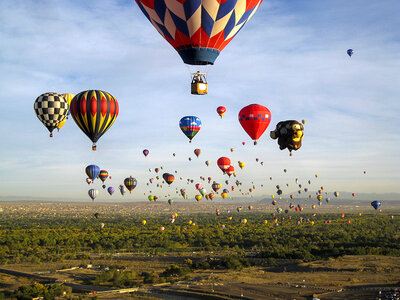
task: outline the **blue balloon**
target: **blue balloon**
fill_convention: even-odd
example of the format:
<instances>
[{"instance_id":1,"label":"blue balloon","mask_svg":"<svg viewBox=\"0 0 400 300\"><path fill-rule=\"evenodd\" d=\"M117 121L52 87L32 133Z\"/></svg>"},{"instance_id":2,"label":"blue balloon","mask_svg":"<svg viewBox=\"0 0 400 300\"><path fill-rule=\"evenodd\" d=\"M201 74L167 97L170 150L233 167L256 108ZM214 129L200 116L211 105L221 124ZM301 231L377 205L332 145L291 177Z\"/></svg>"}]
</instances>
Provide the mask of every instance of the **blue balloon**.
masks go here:
<instances>
[{"instance_id":1,"label":"blue balloon","mask_svg":"<svg viewBox=\"0 0 400 300\"><path fill-rule=\"evenodd\" d=\"M348 48L347 53L350 57L354 54L354 50L353 49L349 49Z\"/></svg>"},{"instance_id":2,"label":"blue balloon","mask_svg":"<svg viewBox=\"0 0 400 300\"><path fill-rule=\"evenodd\" d=\"M379 201L373 201L372 203L371 201L371 206L375 207L373 208L377 210L381 205L381 202Z\"/></svg>"},{"instance_id":3,"label":"blue balloon","mask_svg":"<svg viewBox=\"0 0 400 300\"><path fill-rule=\"evenodd\" d=\"M87 176L92 180L94 180L99 175L100 171L100 170L99 166L95 165L91 165L87 166L85 171L86 171Z\"/></svg>"},{"instance_id":4,"label":"blue balloon","mask_svg":"<svg viewBox=\"0 0 400 300\"><path fill-rule=\"evenodd\" d=\"M190 142L193 138L199 131L201 128L201 121L198 117L194 116L185 116L180 120L179 125L184 134L189 138Z\"/></svg>"}]
</instances>

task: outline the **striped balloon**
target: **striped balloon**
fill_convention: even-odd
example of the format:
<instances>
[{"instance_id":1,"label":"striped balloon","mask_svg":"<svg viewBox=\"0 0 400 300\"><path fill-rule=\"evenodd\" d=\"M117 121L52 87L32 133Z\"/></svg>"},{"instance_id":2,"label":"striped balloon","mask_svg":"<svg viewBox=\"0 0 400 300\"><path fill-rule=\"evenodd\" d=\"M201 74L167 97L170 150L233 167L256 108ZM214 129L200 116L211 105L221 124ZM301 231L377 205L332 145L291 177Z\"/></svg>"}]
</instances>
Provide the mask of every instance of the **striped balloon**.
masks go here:
<instances>
[{"instance_id":1,"label":"striped balloon","mask_svg":"<svg viewBox=\"0 0 400 300\"><path fill-rule=\"evenodd\" d=\"M100 171L100 168L96 165L90 165L86 167L85 171L88 177L92 180L96 179L99 175Z\"/></svg>"},{"instance_id":2,"label":"striped balloon","mask_svg":"<svg viewBox=\"0 0 400 300\"><path fill-rule=\"evenodd\" d=\"M94 201L98 194L98 190L94 189L90 189L88 192L88 194L92 200L93 201Z\"/></svg>"},{"instance_id":3,"label":"striped balloon","mask_svg":"<svg viewBox=\"0 0 400 300\"><path fill-rule=\"evenodd\" d=\"M137 181L136 179L132 177L129 177L124 180L124 184L129 191L132 192L132 191L137 185Z\"/></svg>"},{"instance_id":4,"label":"striped balloon","mask_svg":"<svg viewBox=\"0 0 400 300\"><path fill-rule=\"evenodd\" d=\"M107 190L110 195L113 195L114 191L115 191L114 187L108 187Z\"/></svg>"},{"instance_id":5,"label":"striped balloon","mask_svg":"<svg viewBox=\"0 0 400 300\"><path fill-rule=\"evenodd\" d=\"M92 149L96 151L96 143L101 136L110 128L118 116L119 110L119 106L117 100L109 93L98 90L88 90L78 94L72 99L70 109L73 119L78 126L89 138L93 143Z\"/></svg>"},{"instance_id":6,"label":"striped balloon","mask_svg":"<svg viewBox=\"0 0 400 300\"><path fill-rule=\"evenodd\" d=\"M100 171L99 175L98 175L101 181L104 182L108 177L108 171L104 170L100 170Z\"/></svg>"},{"instance_id":7,"label":"striped balloon","mask_svg":"<svg viewBox=\"0 0 400 300\"><path fill-rule=\"evenodd\" d=\"M136 0L136 2L144 14L156 29L175 49L186 64L195 65L204 65L213 64L215 60L223 49L234 37L253 15L263 0L226 0L222 1L218 0Z\"/></svg>"}]
</instances>

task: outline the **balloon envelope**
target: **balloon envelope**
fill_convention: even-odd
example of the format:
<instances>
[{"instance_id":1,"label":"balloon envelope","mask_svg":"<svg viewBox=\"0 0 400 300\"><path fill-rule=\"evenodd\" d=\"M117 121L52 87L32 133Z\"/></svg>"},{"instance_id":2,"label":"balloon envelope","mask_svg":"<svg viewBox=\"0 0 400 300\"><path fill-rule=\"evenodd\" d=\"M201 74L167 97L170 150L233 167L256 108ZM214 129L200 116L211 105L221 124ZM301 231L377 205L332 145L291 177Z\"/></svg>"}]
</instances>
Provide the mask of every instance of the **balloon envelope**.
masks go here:
<instances>
[{"instance_id":1,"label":"balloon envelope","mask_svg":"<svg viewBox=\"0 0 400 300\"><path fill-rule=\"evenodd\" d=\"M241 109L238 116L239 117L239 121L241 125L248 135L256 142L266 130L271 120L271 114L269 110L265 107L261 105L255 104L251 104Z\"/></svg>"},{"instance_id":2,"label":"balloon envelope","mask_svg":"<svg viewBox=\"0 0 400 300\"><path fill-rule=\"evenodd\" d=\"M78 126L89 138L93 143L93 150L96 150L96 143L101 136L110 128L117 118L119 111L119 106L117 101L114 96L106 92L98 90L87 90L89 91L84 91L78 94L72 99L70 108L71 114L75 122Z\"/></svg>"},{"instance_id":3,"label":"balloon envelope","mask_svg":"<svg viewBox=\"0 0 400 300\"><path fill-rule=\"evenodd\" d=\"M201 121L198 117L194 116L185 116L180 120L179 125L182 131L189 139L191 141L196 134L198 133L201 128Z\"/></svg>"},{"instance_id":4,"label":"balloon envelope","mask_svg":"<svg viewBox=\"0 0 400 300\"><path fill-rule=\"evenodd\" d=\"M373 208L377 210L381 206L381 202L379 201L373 201L372 203L371 201L371 206L373 206Z\"/></svg>"},{"instance_id":5,"label":"balloon envelope","mask_svg":"<svg viewBox=\"0 0 400 300\"><path fill-rule=\"evenodd\" d=\"M92 180L93 180L98 177L98 176L100 172L100 168L96 165L90 165L86 167L85 171L88 177Z\"/></svg>"},{"instance_id":6,"label":"balloon envelope","mask_svg":"<svg viewBox=\"0 0 400 300\"><path fill-rule=\"evenodd\" d=\"M177 1L165 0L150 1L146 0L136 0L136 2L143 13L157 30L175 49L181 57L184 63L192 65L204 65L213 64L224 47L228 44L244 25L253 15L263 0L232 1L198 0Z\"/></svg>"}]
</instances>

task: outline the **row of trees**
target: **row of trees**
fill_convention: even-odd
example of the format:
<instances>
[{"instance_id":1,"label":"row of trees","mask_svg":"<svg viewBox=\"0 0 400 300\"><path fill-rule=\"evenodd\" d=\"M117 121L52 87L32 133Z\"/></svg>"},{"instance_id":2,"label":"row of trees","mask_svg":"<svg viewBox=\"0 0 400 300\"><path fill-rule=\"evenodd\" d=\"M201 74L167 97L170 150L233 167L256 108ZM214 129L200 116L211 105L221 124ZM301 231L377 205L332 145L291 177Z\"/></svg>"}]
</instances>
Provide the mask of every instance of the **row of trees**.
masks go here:
<instances>
[{"instance_id":1,"label":"row of trees","mask_svg":"<svg viewBox=\"0 0 400 300\"><path fill-rule=\"evenodd\" d=\"M169 224L166 216L147 217L147 225L141 225L141 219L122 218L117 216L97 219L93 217L70 219L66 217L50 217L17 219L0 218L0 264L24 262L32 262L61 261L67 259L85 259L94 251L108 252L117 251L140 251L145 252L164 251L173 252L193 250L217 250L235 248L256 251L259 257L310 259L332 257L347 254L359 254L400 255L400 245L397 238L400 231L400 218L381 215L367 216L351 216L344 219L339 215L330 215L320 216L302 215L304 221L298 226L299 213L290 220L288 215L282 215L285 219L278 218L279 226L275 226L272 217L267 218L262 213L238 214L230 221L225 217L203 214L180 217L173 224ZM247 224L240 223L238 219L247 217ZM103 229L99 226L100 222L106 223ZM331 219L331 224L324 223L326 219ZM196 226L187 224L190 219ZM264 219L268 219L268 224L263 224ZM161 225L165 227L164 231L159 230ZM314 225L308 220L315 221Z\"/></svg>"}]
</instances>

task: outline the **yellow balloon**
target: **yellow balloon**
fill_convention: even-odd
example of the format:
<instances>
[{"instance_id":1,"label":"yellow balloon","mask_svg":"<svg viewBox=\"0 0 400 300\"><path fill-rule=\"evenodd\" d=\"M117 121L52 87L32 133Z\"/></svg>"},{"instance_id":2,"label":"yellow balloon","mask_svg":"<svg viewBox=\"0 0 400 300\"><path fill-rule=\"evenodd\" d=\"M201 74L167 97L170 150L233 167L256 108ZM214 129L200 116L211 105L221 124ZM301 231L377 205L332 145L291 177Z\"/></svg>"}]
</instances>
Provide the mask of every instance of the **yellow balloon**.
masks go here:
<instances>
[{"instance_id":1,"label":"yellow balloon","mask_svg":"<svg viewBox=\"0 0 400 300\"><path fill-rule=\"evenodd\" d=\"M234 152L234 148L231 148L230 151L233 152Z\"/></svg>"},{"instance_id":2,"label":"yellow balloon","mask_svg":"<svg viewBox=\"0 0 400 300\"><path fill-rule=\"evenodd\" d=\"M232 220L232 216L228 216L228 220Z\"/></svg>"},{"instance_id":3,"label":"yellow balloon","mask_svg":"<svg viewBox=\"0 0 400 300\"><path fill-rule=\"evenodd\" d=\"M362 213L361 212L357 215L362 216Z\"/></svg>"},{"instance_id":4,"label":"yellow balloon","mask_svg":"<svg viewBox=\"0 0 400 300\"><path fill-rule=\"evenodd\" d=\"M66 118L58 124L56 128L57 128L58 131L64 126L66 122Z\"/></svg>"},{"instance_id":5,"label":"yellow balloon","mask_svg":"<svg viewBox=\"0 0 400 300\"><path fill-rule=\"evenodd\" d=\"M303 119L302 122L302 124L305 124L306 122L307 121Z\"/></svg>"},{"instance_id":6,"label":"yellow balloon","mask_svg":"<svg viewBox=\"0 0 400 300\"><path fill-rule=\"evenodd\" d=\"M312 226L313 225L316 223L313 221L310 222Z\"/></svg>"},{"instance_id":7,"label":"yellow balloon","mask_svg":"<svg viewBox=\"0 0 400 300\"><path fill-rule=\"evenodd\" d=\"M268 223L268 220L264 220L263 223L265 225L269 224Z\"/></svg>"},{"instance_id":8,"label":"yellow balloon","mask_svg":"<svg viewBox=\"0 0 400 300\"><path fill-rule=\"evenodd\" d=\"M187 222L189 226L190 225L193 223L192 220L190 220Z\"/></svg>"},{"instance_id":9,"label":"yellow balloon","mask_svg":"<svg viewBox=\"0 0 400 300\"><path fill-rule=\"evenodd\" d=\"M198 202L199 201L202 199L202 196L200 195L196 195L195 198Z\"/></svg>"},{"instance_id":10,"label":"yellow balloon","mask_svg":"<svg viewBox=\"0 0 400 300\"><path fill-rule=\"evenodd\" d=\"M65 93L61 95L68 103L70 105L71 102L75 95L70 93Z\"/></svg>"},{"instance_id":11,"label":"yellow balloon","mask_svg":"<svg viewBox=\"0 0 400 300\"><path fill-rule=\"evenodd\" d=\"M245 163L240 161L239 162L238 164L241 169L243 169L245 167Z\"/></svg>"},{"instance_id":12,"label":"yellow balloon","mask_svg":"<svg viewBox=\"0 0 400 300\"><path fill-rule=\"evenodd\" d=\"M147 221L146 220L142 220L142 225L146 225Z\"/></svg>"},{"instance_id":13,"label":"yellow balloon","mask_svg":"<svg viewBox=\"0 0 400 300\"><path fill-rule=\"evenodd\" d=\"M227 196L227 193L222 193L221 196L224 200Z\"/></svg>"},{"instance_id":14,"label":"yellow balloon","mask_svg":"<svg viewBox=\"0 0 400 300\"><path fill-rule=\"evenodd\" d=\"M275 195L271 195L271 198L274 199L275 197Z\"/></svg>"}]
</instances>

